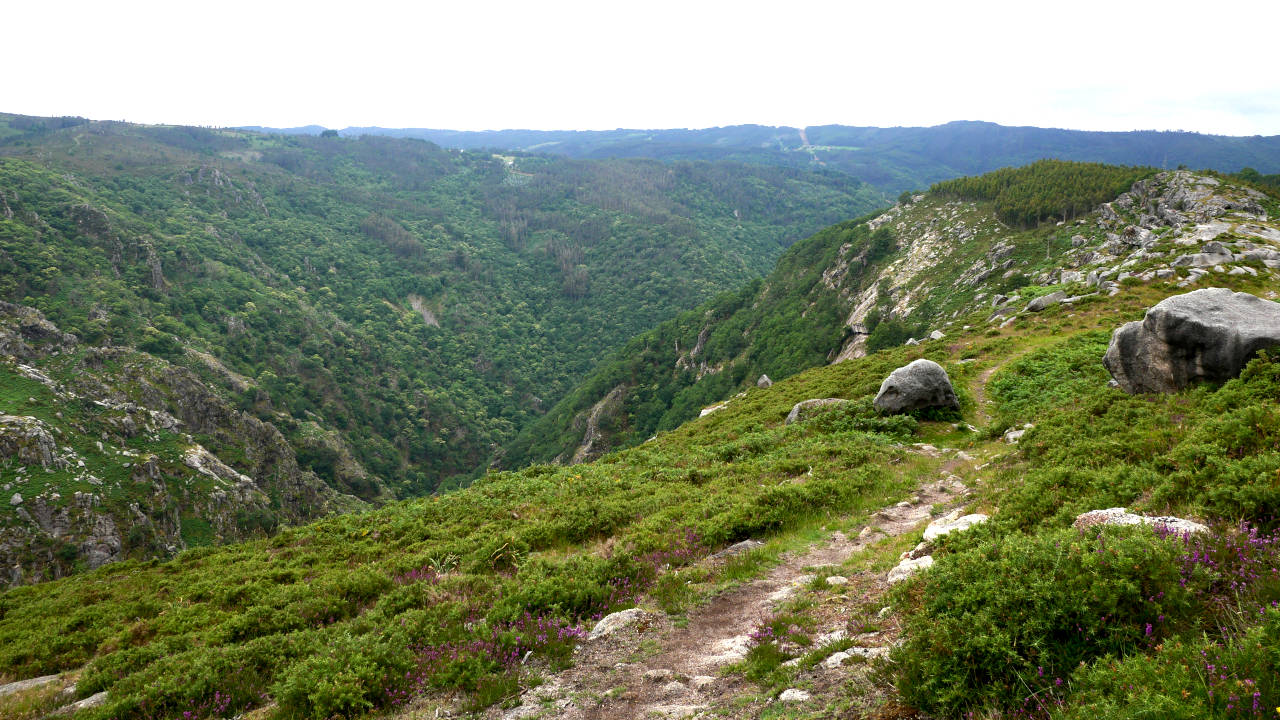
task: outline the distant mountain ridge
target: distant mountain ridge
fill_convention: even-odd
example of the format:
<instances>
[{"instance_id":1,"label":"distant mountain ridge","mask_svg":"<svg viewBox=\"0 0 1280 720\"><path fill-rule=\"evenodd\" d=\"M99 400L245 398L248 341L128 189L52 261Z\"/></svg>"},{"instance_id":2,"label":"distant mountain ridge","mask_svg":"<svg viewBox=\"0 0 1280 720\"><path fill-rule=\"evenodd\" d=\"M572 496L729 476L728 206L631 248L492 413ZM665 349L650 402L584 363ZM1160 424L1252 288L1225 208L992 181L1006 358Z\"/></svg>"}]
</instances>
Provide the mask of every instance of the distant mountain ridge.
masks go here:
<instances>
[{"instance_id":1,"label":"distant mountain ridge","mask_svg":"<svg viewBox=\"0 0 1280 720\"><path fill-rule=\"evenodd\" d=\"M888 192L921 189L942 180L1050 158L1171 169L1180 166L1229 172L1250 166L1264 173L1280 173L1280 136L1226 136L1177 131L1087 131L1030 127L1014 127L979 121L956 121L937 126L880 128L828 125L801 128L743 125L698 129L571 131L516 130L466 131L419 128L350 127L338 131L343 136L378 135L427 140L443 147L462 149L505 149L585 158L642 157L661 159L723 159L793 166L821 166L845 172ZM285 129L257 127L246 129L285 134L319 134L324 128L314 125Z\"/></svg>"}]
</instances>

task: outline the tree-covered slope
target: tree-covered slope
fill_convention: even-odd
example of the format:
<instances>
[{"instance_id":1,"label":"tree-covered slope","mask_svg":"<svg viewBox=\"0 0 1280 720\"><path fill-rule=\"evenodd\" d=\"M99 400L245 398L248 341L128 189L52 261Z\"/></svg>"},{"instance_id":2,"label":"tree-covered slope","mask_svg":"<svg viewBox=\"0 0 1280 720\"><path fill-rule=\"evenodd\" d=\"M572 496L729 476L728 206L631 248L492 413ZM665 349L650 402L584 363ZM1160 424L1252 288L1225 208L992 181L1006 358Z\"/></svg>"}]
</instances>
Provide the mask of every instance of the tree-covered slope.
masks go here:
<instances>
[{"instance_id":1,"label":"tree-covered slope","mask_svg":"<svg viewBox=\"0 0 1280 720\"><path fill-rule=\"evenodd\" d=\"M231 403L281 427L305 466L337 486L337 455L306 441L311 425L342 435L374 482L404 495L462 483L527 422L543 413L605 353L647 327L764 273L788 244L829 223L867 211L880 195L844 175L707 162L601 161L452 152L421 141L380 138L271 137L246 132L3 116L0 137L0 298L34 307L89 345L129 345L180 364L193 364L191 352L207 353L243 380L223 389Z\"/></svg>"},{"instance_id":2,"label":"tree-covered slope","mask_svg":"<svg viewBox=\"0 0 1280 720\"><path fill-rule=\"evenodd\" d=\"M1109 132L1003 126L992 123L960 121L932 127L903 127L885 128L833 125L799 128L746 125L690 130L531 131L527 130L465 131L419 129L348 128L340 132L353 135L375 134L426 139L449 148L504 148L581 157L644 157L670 159L724 159L799 167L818 166L844 172L893 194L964 175L980 174L1003 167L1024 165L1045 158L1076 161L1172 168L1182 165L1226 172L1252 166L1265 174L1280 172L1280 137L1230 137L1188 132L1135 131ZM319 134L321 127L297 128L300 133Z\"/></svg>"},{"instance_id":3,"label":"tree-covered slope","mask_svg":"<svg viewBox=\"0 0 1280 720\"><path fill-rule=\"evenodd\" d=\"M993 316L988 301L961 309L945 341L894 347L799 373L768 388L750 388L722 409L640 445L585 464L493 472L462 491L327 519L236 546L191 550L167 562L132 562L0 594L0 671L15 679L60 672L79 698L107 693L75 719L168 717L332 718L533 715L636 717L673 706L742 718L902 717L1257 717L1280 702L1277 514L1280 464L1280 371L1271 355L1256 357L1238 378L1168 394L1131 396L1109 386L1100 358L1112 330L1169 295L1186 292L1190 274L1146 277L1139 257L1132 280L1076 301ZM1146 179L1110 207L1126 223L1142 190L1149 199L1200 187L1239 205L1214 216L1224 245L1279 243L1225 233L1272 233L1277 203L1212 178L1173 173ZM961 409L953 415L883 416L869 402L888 372L919 357L941 363L958 391ZM923 525L952 509L989 514L986 524L932 541L933 567L890 592L885 574L922 539ZM1114 506L1205 521L1210 532L1192 539L1144 528L1071 528L1076 513ZM681 633L755 585L780 591L743 624L710 639ZM1263 297L1278 293L1276 268L1246 260L1212 276L1214 284ZM974 218L964 203L923 199L894 222L900 244L915 221L936 227ZM741 645L701 680L645 664L692 653L725 653L721 639ZM586 637L600 615L632 606L647 611L633 628L593 641ZM1163 231L1144 257L1158 263L1186 250L1175 241L1204 223L1192 219ZM0 700L0 709L34 718L67 700L48 692ZM784 420L795 402L835 397L851 401L790 425ZM1096 213L1068 232L1107 235L1111 222ZM714 554L747 537L767 544L734 556ZM827 559L810 567L787 558L811 546ZM902 508L919 510L919 523L888 531ZM1017 444L1000 438L1032 423Z\"/></svg>"},{"instance_id":4,"label":"tree-covered slope","mask_svg":"<svg viewBox=\"0 0 1280 720\"><path fill-rule=\"evenodd\" d=\"M508 468L532 462L580 460L641 442L656 432L675 427L767 375L775 381L812 367L892 345L952 326L956 318L986 298L1032 283L1044 284L1072 250L1078 225L1037 224L1037 220L1070 220L1115 197L1154 170L1056 161L1045 161L937 184L927 193L878 214L832 226L791 247L769 276L643 333L593 371L582 384L543 417L525 429L502 460ZM1094 226L1090 241L1101 242L1107 233Z\"/></svg>"}]
</instances>

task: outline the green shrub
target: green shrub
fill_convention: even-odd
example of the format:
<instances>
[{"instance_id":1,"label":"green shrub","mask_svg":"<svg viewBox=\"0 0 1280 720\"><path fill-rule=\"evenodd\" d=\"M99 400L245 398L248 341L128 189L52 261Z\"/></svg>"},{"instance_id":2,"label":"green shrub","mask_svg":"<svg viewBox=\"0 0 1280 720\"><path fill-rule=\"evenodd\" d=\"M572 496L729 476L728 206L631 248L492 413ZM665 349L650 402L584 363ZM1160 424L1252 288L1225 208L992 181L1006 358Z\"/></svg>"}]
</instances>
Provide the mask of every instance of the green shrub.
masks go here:
<instances>
[{"instance_id":1,"label":"green shrub","mask_svg":"<svg viewBox=\"0 0 1280 720\"><path fill-rule=\"evenodd\" d=\"M1157 540L1149 529L1106 529L1084 532L1062 530L1031 537L1019 535L988 541L970 550L943 556L919 584L903 593L917 592L918 611L907 618L905 643L894 653L897 687L907 702L929 712L954 717L968 711L1017 708L1028 695L1058 685L1079 664L1107 654L1122 655L1160 640L1169 625L1190 612L1192 598L1179 581L1179 542Z\"/></svg>"}]
</instances>

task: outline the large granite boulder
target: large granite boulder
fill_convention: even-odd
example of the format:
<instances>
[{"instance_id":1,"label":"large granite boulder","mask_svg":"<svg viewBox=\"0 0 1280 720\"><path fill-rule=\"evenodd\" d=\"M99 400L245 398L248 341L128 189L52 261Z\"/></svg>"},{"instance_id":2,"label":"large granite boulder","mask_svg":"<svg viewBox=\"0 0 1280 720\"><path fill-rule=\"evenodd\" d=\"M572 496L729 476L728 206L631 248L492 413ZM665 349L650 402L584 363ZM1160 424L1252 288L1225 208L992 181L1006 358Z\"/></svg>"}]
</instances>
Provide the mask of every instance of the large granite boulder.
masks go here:
<instances>
[{"instance_id":1,"label":"large granite boulder","mask_svg":"<svg viewBox=\"0 0 1280 720\"><path fill-rule=\"evenodd\" d=\"M919 359L893 371L883 382L872 404L877 410L887 413L899 413L928 408L959 408L958 400L945 369L935 362L925 359Z\"/></svg>"},{"instance_id":2,"label":"large granite boulder","mask_svg":"<svg viewBox=\"0 0 1280 720\"><path fill-rule=\"evenodd\" d=\"M1130 393L1155 392L1174 392L1197 382L1223 382L1237 376L1248 361L1264 348L1280 345L1280 304L1223 288L1209 288L1167 298L1148 310L1143 320L1128 323L1116 330L1104 358L1104 364L1121 388Z\"/></svg>"}]
</instances>

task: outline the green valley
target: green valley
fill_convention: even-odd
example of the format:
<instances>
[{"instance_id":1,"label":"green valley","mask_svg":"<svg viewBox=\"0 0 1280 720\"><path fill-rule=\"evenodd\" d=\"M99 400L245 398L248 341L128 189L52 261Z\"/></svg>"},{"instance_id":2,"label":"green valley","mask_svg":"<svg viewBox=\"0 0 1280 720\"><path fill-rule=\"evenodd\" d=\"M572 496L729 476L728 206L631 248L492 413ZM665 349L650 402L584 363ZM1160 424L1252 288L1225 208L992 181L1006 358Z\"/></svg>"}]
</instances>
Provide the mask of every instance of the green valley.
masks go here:
<instances>
[{"instance_id":1,"label":"green valley","mask_svg":"<svg viewBox=\"0 0 1280 720\"><path fill-rule=\"evenodd\" d=\"M492 469L466 488L281 528L274 536L184 551L168 561L132 559L0 594L0 673L8 680L41 677L40 683L0 698L0 708L16 718L37 718L67 706L76 718L587 717L888 718L1266 717L1280 702L1280 483L1280 373L1270 346L1249 354L1226 382L1194 382L1169 392L1131 394L1111 385L1102 359L1114 331L1163 301L1214 286L1244 293L1273 318L1280 261L1280 195L1243 177L1050 162L934 188L881 211L823 229L782 254L776 272L657 327L610 358L505 457L516 465L599 443L589 462ZM920 358L936 362L948 375L960 407L886 414L872 402L890 372ZM61 347L39 362L65 387L84 351ZM4 402L30 394L40 421L58 421L37 380ZM1136 513L1128 526L1106 524L1121 508Z\"/></svg>"}]
</instances>

